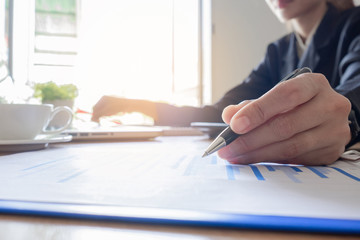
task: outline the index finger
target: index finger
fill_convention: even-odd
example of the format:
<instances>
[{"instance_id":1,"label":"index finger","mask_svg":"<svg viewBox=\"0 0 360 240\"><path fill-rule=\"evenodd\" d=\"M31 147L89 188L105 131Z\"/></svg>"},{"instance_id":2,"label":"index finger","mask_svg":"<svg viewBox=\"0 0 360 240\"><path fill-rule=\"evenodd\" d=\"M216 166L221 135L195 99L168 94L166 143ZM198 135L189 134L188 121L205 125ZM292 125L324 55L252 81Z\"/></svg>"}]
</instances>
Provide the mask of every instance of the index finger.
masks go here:
<instances>
[{"instance_id":1,"label":"index finger","mask_svg":"<svg viewBox=\"0 0 360 240\"><path fill-rule=\"evenodd\" d=\"M325 87L329 87L329 84L326 78L321 74L305 73L287 81L280 83L270 90L264 95L248 104L237 112L232 118L230 122L230 126L232 130L239 134L245 134L268 120L276 115L290 110L312 99L316 95Z\"/></svg>"}]
</instances>

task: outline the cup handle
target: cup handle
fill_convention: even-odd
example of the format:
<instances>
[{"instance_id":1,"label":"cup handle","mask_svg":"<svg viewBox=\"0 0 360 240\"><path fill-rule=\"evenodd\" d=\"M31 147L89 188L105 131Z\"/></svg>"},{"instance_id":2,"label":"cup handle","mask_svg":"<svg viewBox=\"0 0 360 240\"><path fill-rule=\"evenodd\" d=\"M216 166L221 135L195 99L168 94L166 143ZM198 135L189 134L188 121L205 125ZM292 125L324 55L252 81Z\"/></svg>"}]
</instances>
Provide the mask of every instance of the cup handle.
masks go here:
<instances>
[{"instance_id":1,"label":"cup handle","mask_svg":"<svg viewBox=\"0 0 360 240\"><path fill-rule=\"evenodd\" d=\"M72 110L68 107L64 106L59 106L54 109L51 114L50 117L42 131L42 134L58 134L65 130L66 129L71 125L73 118L73 114ZM68 115L68 119L65 125L57 129L53 130L46 130L46 129L48 125L55 116L55 115L59 113L60 112L66 112Z\"/></svg>"}]
</instances>

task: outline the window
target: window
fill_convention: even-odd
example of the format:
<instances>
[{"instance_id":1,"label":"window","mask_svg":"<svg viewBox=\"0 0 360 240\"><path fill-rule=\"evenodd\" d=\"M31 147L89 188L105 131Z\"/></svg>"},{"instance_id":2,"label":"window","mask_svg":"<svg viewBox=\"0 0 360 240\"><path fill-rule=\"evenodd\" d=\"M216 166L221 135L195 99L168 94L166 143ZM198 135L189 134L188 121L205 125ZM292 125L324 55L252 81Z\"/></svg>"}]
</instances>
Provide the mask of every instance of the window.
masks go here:
<instances>
[{"instance_id":1,"label":"window","mask_svg":"<svg viewBox=\"0 0 360 240\"><path fill-rule=\"evenodd\" d=\"M8 0L0 0L0 60L0 103L12 101L13 96L12 89L13 91L12 70L11 62L12 56L11 51L12 35L11 31L12 19L12 2Z\"/></svg>"},{"instance_id":2,"label":"window","mask_svg":"<svg viewBox=\"0 0 360 240\"><path fill-rule=\"evenodd\" d=\"M75 65L77 53L77 35L78 31L77 24L77 17L76 0L35 0L35 31L33 64L31 73L30 80L36 82L43 82L52 81L60 83L71 82L75 82Z\"/></svg>"},{"instance_id":3,"label":"window","mask_svg":"<svg viewBox=\"0 0 360 240\"><path fill-rule=\"evenodd\" d=\"M137 98L168 102L176 104L200 105L199 62L199 0L105 0L101 1L91 0L35 0L34 47L31 59L28 82L42 82L53 81L59 84L68 83L73 83L79 87L80 93L75 105L85 109L90 109L95 102L104 94L108 94L131 98Z\"/></svg>"},{"instance_id":4,"label":"window","mask_svg":"<svg viewBox=\"0 0 360 240\"><path fill-rule=\"evenodd\" d=\"M6 80L6 79L9 75L9 68L8 64L9 54L9 47L8 49L9 41L8 43L9 35L9 5L8 1L2 0L0 0L0 12L2 17L0 20L0 82L2 82Z\"/></svg>"}]
</instances>

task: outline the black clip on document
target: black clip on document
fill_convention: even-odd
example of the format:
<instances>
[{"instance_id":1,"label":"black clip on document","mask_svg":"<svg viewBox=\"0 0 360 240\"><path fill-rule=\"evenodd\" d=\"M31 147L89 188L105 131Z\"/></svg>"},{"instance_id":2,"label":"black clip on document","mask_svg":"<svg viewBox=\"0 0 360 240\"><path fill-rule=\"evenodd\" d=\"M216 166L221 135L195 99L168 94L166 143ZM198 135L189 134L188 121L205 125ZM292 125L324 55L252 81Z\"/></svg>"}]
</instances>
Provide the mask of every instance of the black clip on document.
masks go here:
<instances>
[{"instance_id":1,"label":"black clip on document","mask_svg":"<svg viewBox=\"0 0 360 240\"><path fill-rule=\"evenodd\" d=\"M231 130L230 126L227 127L221 132L209 146L206 150L202 157L208 156L209 155L228 145L238 137L240 136L239 134L235 133ZM279 83L293 78L304 73L310 73L312 72L310 68L304 67L306 68L297 69L292 72L282 79Z\"/></svg>"}]
</instances>

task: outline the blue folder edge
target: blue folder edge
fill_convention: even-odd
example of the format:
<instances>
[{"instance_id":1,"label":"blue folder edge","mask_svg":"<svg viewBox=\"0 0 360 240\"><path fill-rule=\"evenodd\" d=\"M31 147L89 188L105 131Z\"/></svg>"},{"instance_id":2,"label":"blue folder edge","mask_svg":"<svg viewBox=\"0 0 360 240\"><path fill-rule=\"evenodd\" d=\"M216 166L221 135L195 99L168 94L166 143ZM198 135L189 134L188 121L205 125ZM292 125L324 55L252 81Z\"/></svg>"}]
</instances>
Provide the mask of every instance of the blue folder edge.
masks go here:
<instances>
[{"instance_id":1,"label":"blue folder edge","mask_svg":"<svg viewBox=\"0 0 360 240\"><path fill-rule=\"evenodd\" d=\"M262 230L285 231L313 232L324 233L349 234L360 234L360 220L342 219L315 218L303 217L264 215L254 215L216 212L207 212L191 210L168 209L158 208L145 208L99 205L36 202L24 201L0 200L0 214L7 214L65 218L104 221L113 221L137 223L151 224L172 225L227 228L250 229Z\"/></svg>"}]
</instances>

